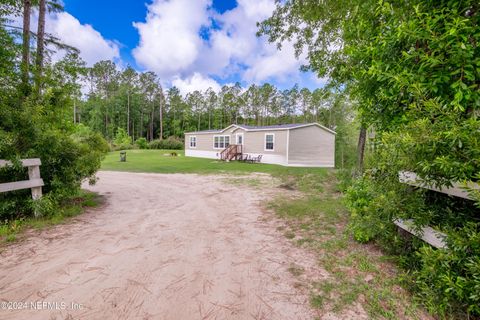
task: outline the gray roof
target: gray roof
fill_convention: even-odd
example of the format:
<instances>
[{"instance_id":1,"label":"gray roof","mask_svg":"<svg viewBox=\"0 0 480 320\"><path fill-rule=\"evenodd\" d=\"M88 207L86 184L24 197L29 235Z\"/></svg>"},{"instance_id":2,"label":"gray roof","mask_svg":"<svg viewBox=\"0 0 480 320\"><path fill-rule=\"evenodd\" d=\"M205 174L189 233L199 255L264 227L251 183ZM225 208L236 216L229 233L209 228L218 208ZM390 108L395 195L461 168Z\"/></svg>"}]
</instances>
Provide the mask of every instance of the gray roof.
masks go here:
<instances>
[{"instance_id":1,"label":"gray roof","mask_svg":"<svg viewBox=\"0 0 480 320\"><path fill-rule=\"evenodd\" d=\"M206 130L191 132L187 132L184 134L192 134L215 133L222 133L228 128L232 126L236 126L243 129L244 129L248 131L265 130L273 129L271 130L292 129L299 127L303 127L307 126L316 125L334 134L336 133L332 130L316 123L297 123L295 124L284 124L265 126L255 126L236 124L231 125L228 127L224 129L216 130Z\"/></svg>"},{"instance_id":2,"label":"gray roof","mask_svg":"<svg viewBox=\"0 0 480 320\"><path fill-rule=\"evenodd\" d=\"M295 124L282 124L278 125L262 126L258 126L242 125L238 125L239 127L251 130L262 129L281 129L294 128L306 125L305 123L299 123Z\"/></svg>"},{"instance_id":3,"label":"gray roof","mask_svg":"<svg viewBox=\"0 0 480 320\"><path fill-rule=\"evenodd\" d=\"M202 130L200 131L186 132L184 132L189 134L200 133L219 133L223 131L224 130Z\"/></svg>"}]
</instances>

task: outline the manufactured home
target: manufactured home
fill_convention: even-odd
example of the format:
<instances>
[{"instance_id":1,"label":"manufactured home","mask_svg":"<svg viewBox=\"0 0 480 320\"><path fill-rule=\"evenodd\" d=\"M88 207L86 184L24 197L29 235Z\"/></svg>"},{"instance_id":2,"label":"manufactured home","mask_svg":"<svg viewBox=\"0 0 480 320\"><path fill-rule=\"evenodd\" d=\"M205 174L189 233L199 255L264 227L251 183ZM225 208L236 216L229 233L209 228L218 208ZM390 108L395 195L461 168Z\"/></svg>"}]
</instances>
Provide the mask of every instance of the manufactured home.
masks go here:
<instances>
[{"instance_id":1,"label":"manufactured home","mask_svg":"<svg viewBox=\"0 0 480 320\"><path fill-rule=\"evenodd\" d=\"M277 164L287 166L312 167L335 167L335 132L317 123L291 124L267 126L253 126L233 124L222 130L210 130L185 133L185 156L219 159L227 161L245 159L245 157L253 157L260 159L262 163Z\"/></svg>"}]
</instances>

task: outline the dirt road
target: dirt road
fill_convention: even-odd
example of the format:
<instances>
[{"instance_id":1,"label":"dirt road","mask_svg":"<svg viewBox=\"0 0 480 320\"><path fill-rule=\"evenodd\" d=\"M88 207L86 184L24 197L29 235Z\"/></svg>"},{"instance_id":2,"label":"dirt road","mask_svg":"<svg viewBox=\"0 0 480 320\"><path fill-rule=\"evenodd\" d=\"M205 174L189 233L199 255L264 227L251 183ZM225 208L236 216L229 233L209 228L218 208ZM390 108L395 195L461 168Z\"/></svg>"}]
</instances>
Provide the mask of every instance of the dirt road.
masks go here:
<instances>
[{"instance_id":1,"label":"dirt road","mask_svg":"<svg viewBox=\"0 0 480 320\"><path fill-rule=\"evenodd\" d=\"M224 178L216 176L141 174L113 172L100 172L98 185L88 188L106 196L106 205L83 215L73 221L30 236L27 240L7 247L1 252L0 269L0 298L2 302L11 302L8 307L24 310L0 310L0 319L313 319L309 306L308 297L294 287L295 280L287 270L291 262L299 259L296 252L270 222L263 221L262 202L266 196L243 187L225 183Z\"/></svg>"}]
</instances>

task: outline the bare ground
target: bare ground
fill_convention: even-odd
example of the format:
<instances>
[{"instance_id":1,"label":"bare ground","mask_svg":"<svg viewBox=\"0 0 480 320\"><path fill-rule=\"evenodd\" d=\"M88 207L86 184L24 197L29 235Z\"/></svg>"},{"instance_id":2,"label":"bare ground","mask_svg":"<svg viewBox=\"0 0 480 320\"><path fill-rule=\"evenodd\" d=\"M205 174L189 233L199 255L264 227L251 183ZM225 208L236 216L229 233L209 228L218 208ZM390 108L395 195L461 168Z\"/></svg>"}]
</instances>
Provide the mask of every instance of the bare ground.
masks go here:
<instances>
[{"instance_id":1,"label":"bare ground","mask_svg":"<svg viewBox=\"0 0 480 320\"><path fill-rule=\"evenodd\" d=\"M224 182L225 177L177 174L173 175L100 172L98 185L88 188L106 196L106 206L88 212L70 223L32 234L24 241L9 246L1 253L0 268L0 301L23 302L43 301L58 303L61 310L42 305L40 310L32 310L32 305L23 310L0 310L0 319L312 319L315 315L309 306L308 295L288 269L293 264L298 265L318 279L329 275L316 267L315 257L290 244L277 229L272 219L262 219L267 213L262 211L262 205L268 197L267 193ZM72 310L71 303L82 305L78 310Z\"/></svg>"}]
</instances>

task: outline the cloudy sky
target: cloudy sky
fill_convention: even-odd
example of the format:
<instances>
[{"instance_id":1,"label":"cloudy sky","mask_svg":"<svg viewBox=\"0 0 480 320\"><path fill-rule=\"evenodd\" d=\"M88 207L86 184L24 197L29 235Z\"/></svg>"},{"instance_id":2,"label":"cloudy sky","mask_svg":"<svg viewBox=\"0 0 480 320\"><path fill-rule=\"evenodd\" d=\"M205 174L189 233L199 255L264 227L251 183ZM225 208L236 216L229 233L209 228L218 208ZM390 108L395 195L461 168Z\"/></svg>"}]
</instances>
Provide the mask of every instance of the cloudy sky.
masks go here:
<instances>
[{"instance_id":1,"label":"cloudy sky","mask_svg":"<svg viewBox=\"0 0 480 320\"><path fill-rule=\"evenodd\" d=\"M312 73L303 73L298 70L304 57L295 58L291 44L286 43L281 51L277 50L275 45L267 43L266 39L256 37L257 28L256 23L270 16L275 7L274 0L152 0L146 2L141 0L64 0L65 12L50 14L47 20L47 30L56 35L66 43L80 49L83 58L90 66L101 59L111 59L123 67L129 65L140 71L151 70L159 75L164 86L168 87L174 85L186 92L197 89L204 90L210 87L218 89L224 84L239 82L244 86L269 82L281 88L291 88L295 83L313 89L323 85Z\"/></svg>"}]
</instances>

